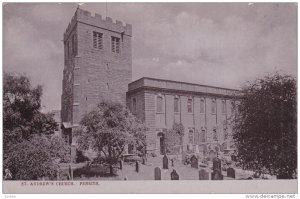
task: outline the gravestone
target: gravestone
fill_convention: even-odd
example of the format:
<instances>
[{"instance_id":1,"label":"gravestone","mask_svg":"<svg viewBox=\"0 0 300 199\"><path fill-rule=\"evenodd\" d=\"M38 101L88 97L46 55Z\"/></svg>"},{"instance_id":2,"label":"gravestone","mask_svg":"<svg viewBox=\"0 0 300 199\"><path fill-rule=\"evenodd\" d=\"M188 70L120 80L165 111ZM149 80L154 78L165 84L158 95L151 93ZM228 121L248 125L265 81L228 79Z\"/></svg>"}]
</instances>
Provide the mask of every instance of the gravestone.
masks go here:
<instances>
[{"instance_id":1,"label":"gravestone","mask_svg":"<svg viewBox=\"0 0 300 199\"><path fill-rule=\"evenodd\" d=\"M199 172L199 180L209 180L209 174L205 169L201 169Z\"/></svg>"},{"instance_id":2,"label":"gravestone","mask_svg":"<svg viewBox=\"0 0 300 199\"><path fill-rule=\"evenodd\" d=\"M123 164L122 160L120 160L119 163L120 170L122 170Z\"/></svg>"},{"instance_id":3,"label":"gravestone","mask_svg":"<svg viewBox=\"0 0 300 199\"><path fill-rule=\"evenodd\" d=\"M168 159L166 155L164 155L163 160L163 169L168 169Z\"/></svg>"},{"instance_id":4,"label":"gravestone","mask_svg":"<svg viewBox=\"0 0 300 199\"><path fill-rule=\"evenodd\" d=\"M220 159L216 157L216 158L213 159L213 171L214 171L216 170L221 171L221 160Z\"/></svg>"},{"instance_id":5,"label":"gravestone","mask_svg":"<svg viewBox=\"0 0 300 199\"><path fill-rule=\"evenodd\" d=\"M179 180L179 176L175 169L173 169L173 171L171 173L171 180Z\"/></svg>"},{"instance_id":6,"label":"gravestone","mask_svg":"<svg viewBox=\"0 0 300 199\"><path fill-rule=\"evenodd\" d=\"M211 180L223 180L223 176L221 172L222 171L216 170L214 170L211 174Z\"/></svg>"},{"instance_id":7,"label":"gravestone","mask_svg":"<svg viewBox=\"0 0 300 199\"><path fill-rule=\"evenodd\" d=\"M191 168L195 168L198 169L198 160L196 156L194 154L191 158Z\"/></svg>"},{"instance_id":8,"label":"gravestone","mask_svg":"<svg viewBox=\"0 0 300 199\"><path fill-rule=\"evenodd\" d=\"M136 167L136 171L138 174L139 170L139 164L137 160L136 162L136 166L135 164Z\"/></svg>"},{"instance_id":9,"label":"gravestone","mask_svg":"<svg viewBox=\"0 0 300 199\"><path fill-rule=\"evenodd\" d=\"M158 167L157 166L154 170L154 176L155 180L161 180L161 169Z\"/></svg>"},{"instance_id":10,"label":"gravestone","mask_svg":"<svg viewBox=\"0 0 300 199\"><path fill-rule=\"evenodd\" d=\"M227 177L235 178L235 170L232 168L228 168L227 171Z\"/></svg>"}]
</instances>

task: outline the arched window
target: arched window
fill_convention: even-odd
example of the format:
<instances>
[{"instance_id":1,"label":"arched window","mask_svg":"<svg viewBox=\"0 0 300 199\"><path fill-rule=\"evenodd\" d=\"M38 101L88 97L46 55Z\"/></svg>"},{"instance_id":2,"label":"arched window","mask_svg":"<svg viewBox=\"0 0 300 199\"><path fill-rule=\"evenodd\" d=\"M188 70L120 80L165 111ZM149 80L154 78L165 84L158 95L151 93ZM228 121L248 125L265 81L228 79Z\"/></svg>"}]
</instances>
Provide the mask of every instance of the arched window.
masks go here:
<instances>
[{"instance_id":1,"label":"arched window","mask_svg":"<svg viewBox=\"0 0 300 199\"><path fill-rule=\"evenodd\" d=\"M217 129L215 127L213 130L213 139L214 141L218 141Z\"/></svg>"},{"instance_id":2,"label":"arched window","mask_svg":"<svg viewBox=\"0 0 300 199\"><path fill-rule=\"evenodd\" d=\"M222 102L222 114L226 114L226 101L224 99Z\"/></svg>"},{"instance_id":3,"label":"arched window","mask_svg":"<svg viewBox=\"0 0 300 199\"><path fill-rule=\"evenodd\" d=\"M200 102L200 113L205 113L205 103L204 99L201 99Z\"/></svg>"},{"instance_id":4,"label":"arched window","mask_svg":"<svg viewBox=\"0 0 300 199\"><path fill-rule=\"evenodd\" d=\"M206 142L206 132L204 128L202 128L201 133L200 142Z\"/></svg>"},{"instance_id":5,"label":"arched window","mask_svg":"<svg viewBox=\"0 0 300 199\"><path fill-rule=\"evenodd\" d=\"M194 144L194 132L191 128L189 131L189 144Z\"/></svg>"},{"instance_id":6,"label":"arched window","mask_svg":"<svg viewBox=\"0 0 300 199\"><path fill-rule=\"evenodd\" d=\"M228 138L228 133L227 128L225 128L223 129L224 135L224 140L227 140Z\"/></svg>"},{"instance_id":7,"label":"arched window","mask_svg":"<svg viewBox=\"0 0 300 199\"><path fill-rule=\"evenodd\" d=\"M187 106L188 113L192 113L193 111L192 103L192 99L188 99Z\"/></svg>"},{"instance_id":8,"label":"arched window","mask_svg":"<svg viewBox=\"0 0 300 199\"><path fill-rule=\"evenodd\" d=\"M179 112L179 100L176 96L174 99L174 112L177 113Z\"/></svg>"},{"instance_id":9,"label":"arched window","mask_svg":"<svg viewBox=\"0 0 300 199\"><path fill-rule=\"evenodd\" d=\"M214 98L211 103L211 108L212 114L216 114L216 102Z\"/></svg>"},{"instance_id":10,"label":"arched window","mask_svg":"<svg viewBox=\"0 0 300 199\"><path fill-rule=\"evenodd\" d=\"M162 96L157 96L157 101L156 108L157 112L163 112L163 100Z\"/></svg>"},{"instance_id":11,"label":"arched window","mask_svg":"<svg viewBox=\"0 0 300 199\"><path fill-rule=\"evenodd\" d=\"M136 98L133 98L133 111L135 114L136 110Z\"/></svg>"}]
</instances>

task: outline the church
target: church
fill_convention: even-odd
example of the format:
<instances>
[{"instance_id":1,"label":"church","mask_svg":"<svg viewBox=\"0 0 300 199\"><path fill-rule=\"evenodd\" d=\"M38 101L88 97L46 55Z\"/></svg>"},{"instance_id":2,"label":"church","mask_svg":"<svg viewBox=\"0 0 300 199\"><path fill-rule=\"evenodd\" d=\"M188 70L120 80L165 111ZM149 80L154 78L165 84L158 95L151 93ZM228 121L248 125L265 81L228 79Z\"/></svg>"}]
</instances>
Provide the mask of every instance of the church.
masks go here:
<instances>
[{"instance_id":1,"label":"church","mask_svg":"<svg viewBox=\"0 0 300 199\"><path fill-rule=\"evenodd\" d=\"M128 107L133 114L144 122L148 129L146 133L147 153L153 153L157 155L164 154L168 140L165 132L175 124L181 124L184 128L184 133L181 142L173 146L180 152L187 151L199 152L232 150L234 146L231 135L232 130L230 123L233 117L232 105L234 96L239 90L197 84L144 77L132 82L132 25L124 24L118 20L114 22L110 17L103 18L98 14L93 15L89 12L78 8L70 22L63 36L64 48L64 64L61 103L62 135L68 139L70 144L75 144L72 135L72 129L78 127L81 117L90 111L103 99L109 99L117 101Z\"/></svg>"}]
</instances>

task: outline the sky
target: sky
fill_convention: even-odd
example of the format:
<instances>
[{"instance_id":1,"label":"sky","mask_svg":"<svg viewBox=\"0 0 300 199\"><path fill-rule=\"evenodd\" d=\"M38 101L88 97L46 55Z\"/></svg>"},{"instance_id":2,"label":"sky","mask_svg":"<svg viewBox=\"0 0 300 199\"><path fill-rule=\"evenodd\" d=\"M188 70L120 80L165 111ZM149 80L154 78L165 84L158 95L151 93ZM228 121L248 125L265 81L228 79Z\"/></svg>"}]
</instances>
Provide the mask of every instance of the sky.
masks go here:
<instances>
[{"instance_id":1,"label":"sky","mask_svg":"<svg viewBox=\"0 0 300 199\"><path fill-rule=\"evenodd\" d=\"M133 25L132 49L133 69L133 81L143 77L150 77L238 89L247 82L277 72L297 77L297 4L292 3L165 3L87 3L79 6L83 9L99 14ZM22 3L8 3L3 6L3 71L27 75L31 80L34 86L39 84L43 86L42 106L44 111L60 109L61 105L62 81L64 64L63 35L78 5L74 3Z\"/></svg>"}]
</instances>

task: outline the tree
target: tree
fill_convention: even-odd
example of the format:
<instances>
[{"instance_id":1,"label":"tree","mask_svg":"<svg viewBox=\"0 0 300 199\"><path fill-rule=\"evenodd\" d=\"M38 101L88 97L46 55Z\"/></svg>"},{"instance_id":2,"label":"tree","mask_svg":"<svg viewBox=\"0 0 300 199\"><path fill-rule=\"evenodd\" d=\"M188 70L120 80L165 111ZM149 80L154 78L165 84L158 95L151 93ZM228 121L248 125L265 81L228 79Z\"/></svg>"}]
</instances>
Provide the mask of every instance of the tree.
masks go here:
<instances>
[{"instance_id":1,"label":"tree","mask_svg":"<svg viewBox=\"0 0 300 199\"><path fill-rule=\"evenodd\" d=\"M98 153L98 158L104 160L102 161L110 166L110 174L113 174L112 166L118 162L120 156L123 152L126 145L134 145L136 149L141 151L145 150L146 145L145 140L145 133L146 129L145 125L134 117L129 111L130 110L124 108L121 104L109 101L103 101L92 111L83 117L80 123L81 127L77 132L78 139L77 141L80 149L85 150L91 148Z\"/></svg>"},{"instance_id":2,"label":"tree","mask_svg":"<svg viewBox=\"0 0 300 199\"><path fill-rule=\"evenodd\" d=\"M275 75L269 75L262 79L259 79L247 85L242 89L235 105L235 116L233 126L233 139L235 140L238 153L238 160L244 168L262 172L267 172L272 175L277 175L278 178L282 178L289 179L295 177L297 166L297 120L296 81L294 78L276 73Z\"/></svg>"},{"instance_id":3,"label":"tree","mask_svg":"<svg viewBox=\"0 0 300 199\"><path fill-rule=\"evenodd\" d=\"M12 145L8 150L8 155L4 160L4 167L9 169L12 172L14 180L36 180L43 177L50 177L52 180L56 177L59 166L58 162L69 162L70 160L69 148L60 137L54 136L50 139L46 136L35 135L29 140L25 140L19 143Z\"/></svg>"},{"instance_id":4,"label":"tree","mask_svg":"<svg viewBox=\"0 0 300 199\"><path fill-rule=\"evenodd\" d=\"M182 123L173 123L173 125L171 129L167 129L167 130L164 135L165 137L164 141L165 139L166 152L172 154L179 153L179 151L175 149L176 145L178 150L179 149L178 146L182 146L184 134L184 125L183 127Z\"/></svg>"},{"instance_id":5,"label":"tree","mask_svg":"<svg viewBox=\"0 0 300 199\"><path fill-rule=\"evenodd\" d=\"M4 72L3 83L3 158L4 168L8 168L12 173L14 180L33 180L44 176L53 177L56 173L56 168L59 168L58 162L65 162L69 161L69 153L70 149L64 143L62 139L58 137L52 136L57 128L57 124L54 120L51 114L40 113L42 90L42 86L32 87L28 77L21 75L15 75Z\"/></svg>"},{"instance_id":6,"label":"tree","mask_svg":"<svg viewBox=\"0 0 300 199\"><path fill-rule=\"evenodd\" d=\"M32 134L38 134L40 135L45 134L50 135L54 133L57 128L57 125L53 118L51 114L44 114L40 112L42 91L42 87L40 86L33 88L28 77L21 75L22 76L13 75L8 73L4 73L3 86L3 134L4 152L8 150L9 146L20 142L24 140L24 139L28 140Z\"/></svg>"}]
</instances>

